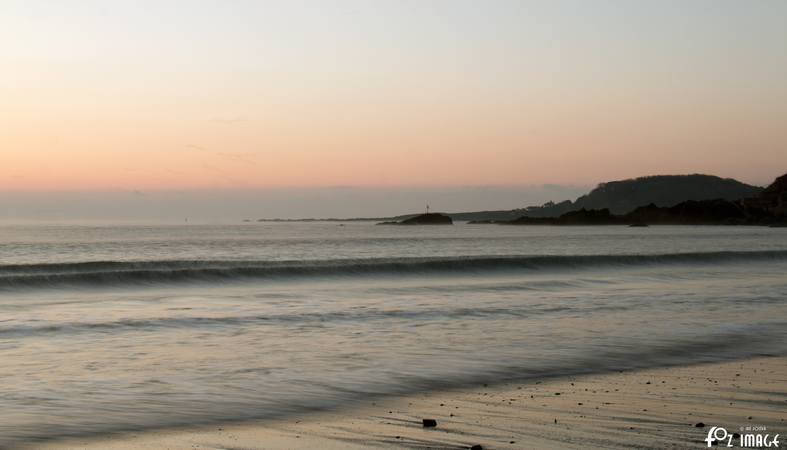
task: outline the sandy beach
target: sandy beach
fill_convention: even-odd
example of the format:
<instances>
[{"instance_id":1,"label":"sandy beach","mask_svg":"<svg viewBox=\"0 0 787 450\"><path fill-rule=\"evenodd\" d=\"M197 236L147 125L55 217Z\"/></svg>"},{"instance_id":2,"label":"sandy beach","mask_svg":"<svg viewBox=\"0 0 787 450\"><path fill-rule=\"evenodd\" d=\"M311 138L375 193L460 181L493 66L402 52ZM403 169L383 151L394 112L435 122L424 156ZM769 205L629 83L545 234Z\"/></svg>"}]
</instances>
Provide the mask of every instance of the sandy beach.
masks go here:
<instances>
[{"instance_id":1,"label":"sandy beach","mask_svg":"<svg viewBox=\"0 0 787 450\"><path fill-rule=\"evenodd\" d=\"M47 442L25 447L52 450L81 449L98 450L160 449L179 450L194 449L395 448L469 448L477 444L486 449L541 448L701 448L710 426L719 426L736 433L743 427L758 427L771 435L787 433L787 357L762 357L739 361L522 382L367 401L342 410L315 413L281 420L133 433ZM425 418L437 420L437 427L425 428L421 422Z\"/></svg>"}]
</instances>

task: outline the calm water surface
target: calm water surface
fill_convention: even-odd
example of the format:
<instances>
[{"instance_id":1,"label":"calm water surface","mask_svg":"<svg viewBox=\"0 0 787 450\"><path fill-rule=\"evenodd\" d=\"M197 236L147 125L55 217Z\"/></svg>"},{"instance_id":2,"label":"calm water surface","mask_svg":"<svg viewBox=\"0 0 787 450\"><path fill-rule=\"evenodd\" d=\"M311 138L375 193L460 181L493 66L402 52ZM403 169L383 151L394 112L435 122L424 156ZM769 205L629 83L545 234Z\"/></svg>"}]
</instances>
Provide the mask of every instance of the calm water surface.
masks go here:
<instances>
[{"instance_id":1,"label":"calm water surface","mask_svg":"<svg viewBox=\"0 0 787 450\"><path fill-rule=\"evenodd\" d=\"M274 417L316 408L341 406L370 395L400 393L480 382L594 372L736 358L765 354L787 355L787 229L748 227L514 227L458 224L446 227L396 227L357 223L257 223L233 226L82 226L2 225L0 233L0 447L57 436L240 419Z\"/></svg>"}]
</instances>

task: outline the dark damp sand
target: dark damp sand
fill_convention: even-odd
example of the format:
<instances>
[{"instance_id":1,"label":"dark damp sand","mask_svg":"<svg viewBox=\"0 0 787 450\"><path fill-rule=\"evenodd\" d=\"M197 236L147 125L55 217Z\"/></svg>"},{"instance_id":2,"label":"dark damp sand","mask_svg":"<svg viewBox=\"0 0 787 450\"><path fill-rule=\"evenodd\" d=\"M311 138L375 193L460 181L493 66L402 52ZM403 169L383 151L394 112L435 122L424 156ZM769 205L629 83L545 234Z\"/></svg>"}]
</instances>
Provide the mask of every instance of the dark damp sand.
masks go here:
<instances>
[{"instance_id":1,"label":"dark damp sand","mask_svg":"<svg viewBox=\"0 0 787 450\"><path fill-rule=\"evenodd\" d=\"M478 443L486 449L542 448L707 448L704 440L710 426L723 426L732 433L746 426L765 426L770 434L787 435L787 357L762 357L729 362L514 383L368 401L343 410L316 413L288 419L125 434L66 440L35 445L28 448L111 450L152 449L190 450L197 449L347 449L377 447L386 448L467 448ZM437 419L438 427L426 429L420 424L423 418ZM704 422L705 428L695 427L698 422Z\"/></svg>"}]
</instances>

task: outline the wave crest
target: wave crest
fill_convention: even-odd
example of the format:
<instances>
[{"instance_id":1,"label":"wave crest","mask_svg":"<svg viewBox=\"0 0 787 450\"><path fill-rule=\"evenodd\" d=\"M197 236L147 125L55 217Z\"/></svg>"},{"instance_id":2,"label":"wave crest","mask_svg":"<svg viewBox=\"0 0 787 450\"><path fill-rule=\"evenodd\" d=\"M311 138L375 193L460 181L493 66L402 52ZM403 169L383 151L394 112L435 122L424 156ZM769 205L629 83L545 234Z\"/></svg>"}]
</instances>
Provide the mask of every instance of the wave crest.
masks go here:
<instances>
[{"instance_id":1,"label":"wave crest","mask_svg":"<svg viewBox=\"0 0 787 450\"><path fill-rule=\"evenodd\" d=\"M692 264L710 264L777 261L787 260L787 250L768 251L609 255L478 256L419 258L385 258L289 261L209 260L103 261L50 264L34 264L0 265L0 289L5 290L75 286L96 286L162 284L182 282L228 282L247 279L268 279L302 277L348 277L378 275L383 276L512 271L530 271L592 268L601 266L626 268L647 265Z\"/></svg>"}]
</instances>

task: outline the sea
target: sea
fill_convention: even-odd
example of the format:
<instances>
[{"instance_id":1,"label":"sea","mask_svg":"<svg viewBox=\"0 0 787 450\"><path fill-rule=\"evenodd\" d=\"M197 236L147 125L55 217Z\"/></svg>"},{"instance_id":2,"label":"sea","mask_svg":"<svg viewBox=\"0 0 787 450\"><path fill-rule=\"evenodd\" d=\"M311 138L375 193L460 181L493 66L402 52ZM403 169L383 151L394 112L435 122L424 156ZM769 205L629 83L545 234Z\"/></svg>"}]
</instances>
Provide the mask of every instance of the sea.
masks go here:
<instances>
[{"instance_id":1,"label":"sea","mask_svg":"<svg viewBox=\"0 0 787 450\"><path fill-rule=\"evenodd\" d=\"M787 228L719 226L654 226L642 229L619 226L513 226L456 224L452 226L378 226L371 222L254 222L230 225L166 224L0 224L0 448L61 437L302 415L310 411L347 407L373 398L491 383L787 354Z\"/></svg>"}]
</instances>

